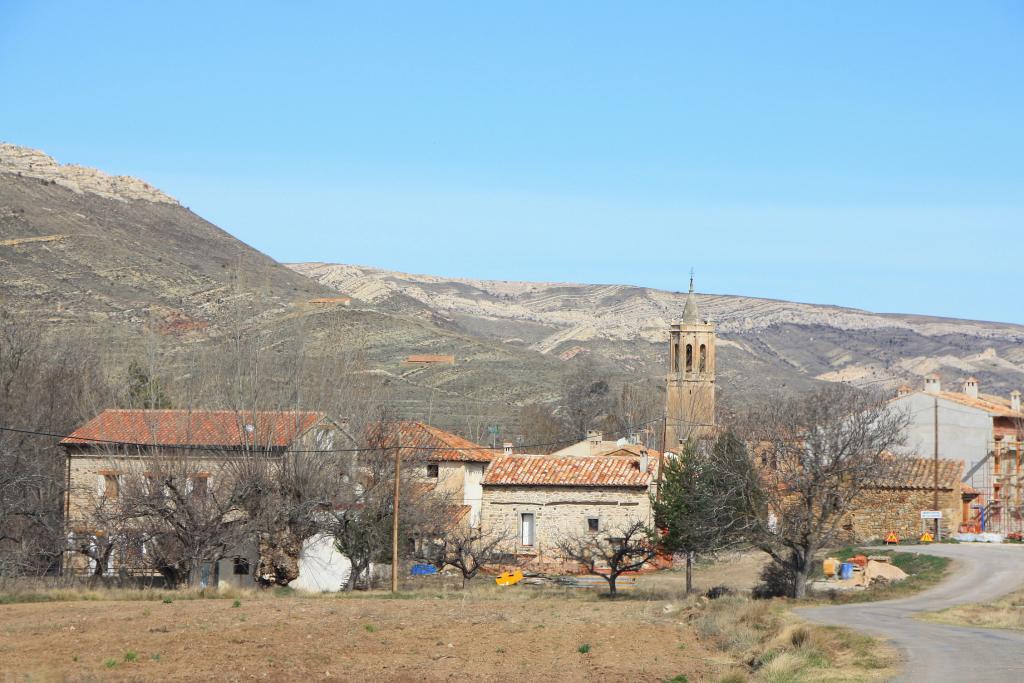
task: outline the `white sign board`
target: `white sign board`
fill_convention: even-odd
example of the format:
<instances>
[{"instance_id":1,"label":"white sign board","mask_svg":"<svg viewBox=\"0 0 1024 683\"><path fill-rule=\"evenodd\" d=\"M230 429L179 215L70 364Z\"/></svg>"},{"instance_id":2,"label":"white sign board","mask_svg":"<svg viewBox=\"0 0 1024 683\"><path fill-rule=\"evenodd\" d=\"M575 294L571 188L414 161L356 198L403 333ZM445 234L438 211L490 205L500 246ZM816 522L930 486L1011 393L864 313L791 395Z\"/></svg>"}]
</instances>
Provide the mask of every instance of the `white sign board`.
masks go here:
<instances>
[{"instance_id":1,"label":"white sign board","mask_svg":"<svg viewBox=\"0 0 1024 683\"><path fill-rule=\"evenodd\" d=\"M922 510L920 514L921 519L942 519L942 510Z\"/></svg>"}]
</instances>

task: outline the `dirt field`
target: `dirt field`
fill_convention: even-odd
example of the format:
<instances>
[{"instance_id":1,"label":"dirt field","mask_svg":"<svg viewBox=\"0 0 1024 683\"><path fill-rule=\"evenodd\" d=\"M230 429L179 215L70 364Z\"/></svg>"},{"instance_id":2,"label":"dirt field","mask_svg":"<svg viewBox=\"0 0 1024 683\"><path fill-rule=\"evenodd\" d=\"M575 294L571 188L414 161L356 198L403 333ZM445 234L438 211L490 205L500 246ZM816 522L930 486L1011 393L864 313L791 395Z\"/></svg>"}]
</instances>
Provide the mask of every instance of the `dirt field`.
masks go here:
<instances>
[{"instance_id":1,"label":"dirt field","mask_svg":"<svg viewBox=\"0 0 1024 683\"><path fill-rule=\"evenodd\" d=\"M269 594L242 598L238 608L231 599L176 600L169 605L159 601L83 601L0 605L0 678L12 674L18 680L86 680L307 679L425 681L460 680L535 681L540 671L555 680L619 680L660 681L685 673L691 681L714 679L731 668L722 655L704 648L687 625L662 601L627 599L611 601L583 596L550 595L532 588L502 594L491 588L473 591L464 597L449 592L445 597L421 595L407 599L352 597L275 597Z\"/></svg>"},{"instance_id":2,"label":"dirt field","mask_svg":"<svg viewBox=\"0 0 1024 683\"><path fill-rule=\"evenodd\" d=\"M208 680L535 681L540 677L552 681L883 681L895 674L898 659L872 639L840 631L809 627L789 614L786 601L754 601L739 595L712 601L685 593L683 571L641 575L638 586L612 601L595 591L548 586L497 587L486 577L477 578L466 592L453 588L457 580L441 577L409 580L409 591L394 597L385 592L321 595L268 591L203 596L197 593L126 590L25 590L0 595L0 680ZM726 585L742 592L754 584L764 558L756 554L740 554L697 565L694 576L697 589Z\"/></svg>"}]
</instances>

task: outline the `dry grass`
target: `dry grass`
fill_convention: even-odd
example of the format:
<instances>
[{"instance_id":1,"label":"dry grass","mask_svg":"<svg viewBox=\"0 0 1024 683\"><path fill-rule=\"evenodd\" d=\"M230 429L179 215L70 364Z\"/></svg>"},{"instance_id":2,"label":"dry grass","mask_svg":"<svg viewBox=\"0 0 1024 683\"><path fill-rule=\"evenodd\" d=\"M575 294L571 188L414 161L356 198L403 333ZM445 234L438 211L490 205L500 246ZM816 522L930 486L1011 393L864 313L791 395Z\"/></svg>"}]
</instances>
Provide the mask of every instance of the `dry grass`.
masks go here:
<instances>
[{"instance_id":1,"label":"dry grass","mask_svg":"<svg viewBox=\"0 0 1024 683\"><path fill-rule=\"evenodd\" d=\"M824 681L862 681L887 680L896 675L900 660L895 651L872 638L843 629L805 624L789 613L787 600L754 601L744 597L727 597L698 606L700 612L692 619L702 637L716 642L722 650L731 654L755 680L775 682Z\"/></svg>"},{"instance_id":2,"label":"dry grass","mask_svg":"<svg viewBox=\"0 0 1024 683\"><path fill-rule=\"evenodd\" d=\"M444 680L453 676L482 680L534 680L536 671L556 672L554 680L602 679L650 681L871 681L893 676L898 660L892 652L873 639L838 629L803 624L788 612L790 601L754 601L741 594L755 582L763 560L758 556L728 556L715 565L703 563L695 570L696 586L729 585L742 593L715 600L685 594L683 572L661 572L640 577L639 586L610 601L603 592L547 586L498 587L482 576L465 591L443 577L408 580L402 593L307 594L288 591L47 588L30 584L0 595L0 673L36 679L187 679L224 676L225 653L277 679L347 677L380 680ZM317 643L313 654L305 644Z\"/></svg>"},{"instance_id":3,"label":"dry grass","mask_svg":"<svg viewBox=\"0 0 1024 683\"><path fill-rule=\"evenodd\" d=\"M992 602L964 604L936 612L921 614L918 618L939 623L1001 629L1024 630L1024 591L1017 591Z\"/></svg>"}]
</instances>

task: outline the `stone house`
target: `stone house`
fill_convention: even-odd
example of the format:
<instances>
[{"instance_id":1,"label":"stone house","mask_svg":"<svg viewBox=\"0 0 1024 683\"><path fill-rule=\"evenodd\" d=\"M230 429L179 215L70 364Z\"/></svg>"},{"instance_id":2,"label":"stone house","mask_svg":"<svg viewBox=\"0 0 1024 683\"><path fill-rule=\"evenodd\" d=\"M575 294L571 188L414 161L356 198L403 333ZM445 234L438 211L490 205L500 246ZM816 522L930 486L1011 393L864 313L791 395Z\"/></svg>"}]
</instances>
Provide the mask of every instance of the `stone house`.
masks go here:
<instances>
[{"instance_id":1,"label":"stone house","mask_svg":"<svg viewBox=\"0 0 1024 683\"><path fill-rule=\"evenodd\" d=\"M186 481L182 482L189 495L205 495L214 488L227 463L254 451L275 456L297 451L345 447L354 443L342 427L321 412L307 411L145 410L108 409L86 422L60 442L66 453L65 525L70 547L116 532L96 527L98 510L115 509L130 475L141 475L146 483L151 481L150 469L169 454L182 463ZM221 582L241 586L252 585L256 556L255 543L245 543L212 566L202 568L202 585L216 585ZM140 549L120 547L108 558L104 573L132 571L140 553L145 553L145 545ZM64 566L67 573L93 573L96 561L69 551Z\"/></svg>"},{"instance_id":2,"label":"stone house","mask_svg":"<svg viewBox=\"0 0 1024 683\"><path fill-rule=\"evenodd\" d=\"M651 493L656 477L657 453L645 451L638 455L630 449L623 448L601 455L525 455L505 453L495 458L484 474L483 487L482 527L485 533L502 533L508 537L508 551L517 555L527 565L557 564L561 562L556 545L562 537L611 532L635 520L652 523Z\"/></svg>"},{"instance_id":3,"label":"stone house","mask_svg":"<svg viewBox=\"0 0 1024 683\"><path fill-rule=\"evenodd\" d=\"M902 541L918 538L924 529L932 530L934 522L922 523L920 512L934 509L934 490L935 464L933 458L893 457L893 467L876 481L871 482L857 499L852 511L844 521L843 528L850 542L861 542L884 539L888 533L895 532ZM964 465L961 460L939 459L938 509L942 512L941 526L943 537L956 532L963 518L964 509L971 494L962 490L961 481Z\"/></svg>"},{"instance_id":4,"label":"stone house","mask_svg":"<svg viewBox=\"0 0 1024 683\"><path fill-rule=\"evenodd\" d=\"M432 486L436 493L450 497L452 505L460 509L454 513L476 528L480 523L483 492L482 485L485 469L498 453L494 450L486 448L457 435L420 421L401 421L394 428L387 430L389 445L400 445L403 460L411 463L418 469L423 482Z\"/></svg>"}]
</instances>

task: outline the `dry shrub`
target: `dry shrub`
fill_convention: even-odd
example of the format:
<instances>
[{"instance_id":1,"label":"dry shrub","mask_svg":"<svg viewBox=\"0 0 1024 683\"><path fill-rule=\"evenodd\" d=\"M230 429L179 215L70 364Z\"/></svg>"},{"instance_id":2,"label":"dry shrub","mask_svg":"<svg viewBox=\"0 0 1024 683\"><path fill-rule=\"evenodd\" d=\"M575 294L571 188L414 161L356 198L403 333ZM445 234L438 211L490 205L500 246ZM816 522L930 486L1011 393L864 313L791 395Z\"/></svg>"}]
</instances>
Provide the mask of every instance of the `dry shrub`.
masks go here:
<instances>
[{"instance_id":1,"label":"dry shrub","mask_svg":"<svg viewBox=\"0 0 1024 683\"><path fill-rule=\"evenodd\" d=\"M755 679L775 682L821 680L824 669L829 669L830 680L863 680L876 677L878 671L892 666L891 657L878 651L878 643L872 638L841 630L795 622L785 611L785 602L729 596L704 603L693 619L700 637L710 639L716 646L744 664Z\"/></svg>"}]
</instances>

